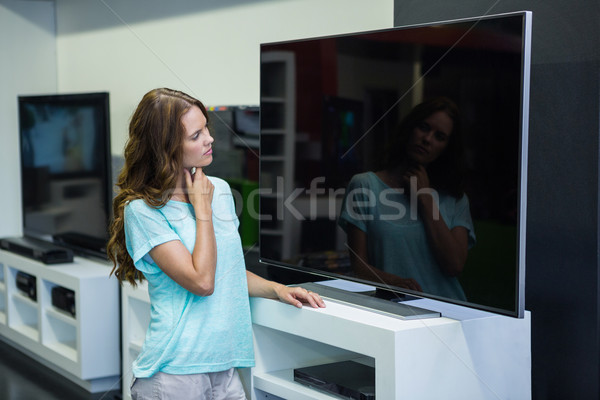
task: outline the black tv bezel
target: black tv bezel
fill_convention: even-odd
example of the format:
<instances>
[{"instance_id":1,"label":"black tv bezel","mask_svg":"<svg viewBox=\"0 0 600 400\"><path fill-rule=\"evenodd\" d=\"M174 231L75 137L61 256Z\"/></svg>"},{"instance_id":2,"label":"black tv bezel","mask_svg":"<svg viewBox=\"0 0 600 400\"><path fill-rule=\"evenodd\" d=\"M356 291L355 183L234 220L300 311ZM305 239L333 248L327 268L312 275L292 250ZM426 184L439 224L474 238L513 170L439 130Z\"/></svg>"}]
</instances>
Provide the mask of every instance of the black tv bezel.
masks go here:
<instances>
[{"instance_id":1,"label":"black tv bezel","mask_svg":"<svg viewBox=\"0 0 600 400\"><path fill-rule=\"evenodd\" d=\"M312 37L282 41L262 43L260 47L261 60L264 47L282 44L297 43L314 40L341 38L359 35L366 35L418 28L476 22L489 19L497 19L520 16L522 20L520 103L520 137L518 153L519 158L517 191L519 198L517 214L516 237L517 245L515 280L515 306L513 310L498 308L475 303L466 302L410 290L398 287L393 287L375 282L307 267L289 264L279 260L275 260L263 257L260 244L262 236L259 231L259 262L267 266L279 268L298 273L306 274L320 278L337 279L364 284L407 299L421 298L430 299L516 318L524 318L525 312L525 280L526 266L525 262L526 244L527 171L528 155L529 99L530 84L532 11L516 11L506 13L431 22L381 29ZM259 188L264 189L260 182L259 178ZM259 166L259 172L262 168L262 161ZM260 97L262 103L263 96L261 92ZM259 211L262 209L259 203ZM259 202L263 200L259 197Z\"/></svg>"},{"instance_id":2,"label":"black tv bezel","mask_svg":"<svg viewBox=\"0 0 600 400\"><path fill-rule=\"evenodd\" d=\"M107 233L106 238L91 237L94 243L99 243L93 246L85 244L86 240L77 241L61 238L27 228L25 224L25 207L23 203L24 193L24 185L21 184L22 227L24 236L42 240L71 249L77 255L93 257L103 260L108 260L106 249L110 221L112 217L112 175L111 152L110 107L109 92L84 92L80 93L70 93L23 95L17 96L19 128L18 133L19 140L20 172L22 177L25 168L22 155L23 149L21 122L22 107L26 104L52 104L77 105L90 105L102 111L103 115L98 122L104 140L101 141L103 148L105 167L100 171L103 182L104 202L104 211L106 218L106 224L105 229ZM62 178L82 177L86 174L74 173L58 173L54 176ZM99 176L90 172L90 176Z\"/></svg>"}]
</instances>

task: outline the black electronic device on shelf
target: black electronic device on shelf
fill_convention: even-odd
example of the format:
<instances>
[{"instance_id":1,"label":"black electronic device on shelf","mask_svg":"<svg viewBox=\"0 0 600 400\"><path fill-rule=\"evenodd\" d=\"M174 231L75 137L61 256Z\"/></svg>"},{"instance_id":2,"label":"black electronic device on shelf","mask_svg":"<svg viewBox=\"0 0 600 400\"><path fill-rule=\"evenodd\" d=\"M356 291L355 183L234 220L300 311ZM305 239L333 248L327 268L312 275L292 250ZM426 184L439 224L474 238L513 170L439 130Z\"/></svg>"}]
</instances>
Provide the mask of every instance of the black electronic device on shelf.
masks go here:
<instances>
[{"instance_id":1,"label":"black electronic device on shelf","mask_svg":"<svg viewBox=\"0 0 600 400\"><path fill-rule=\"evenodd\" d=\"M375 368L355 361L345 361L307 367L294 369L294 380L300 383L320 391L339 396L345 399L368 400L375 400Z\"/></svg>"},{"instance_id":2,"label":"black electronic device on shelf","mask_svg":"<svg viewBox=\"0 0 600 400\"><path fill-rule=\"evenodd\" d=\"M76 313L75 300L75 291L59 286L54 286L51 291L51 298L53 306L70 314L75 317Z\"/></svg>"},{"instance_id":3,"label":"black electronic device on shelf","mask_svg":"<svg viewBox=\"0 0 600 400\"><path fill-rule=\"evenodd\" d=\"M37 301L36 277L21 271L16 273L16 287L29 297L33 301Z\"/></svg>"},{"instance_id":4,"label":"black electronic device on shelf","mask_svg":"<svg viewBox=\"0 0 600 400\"><path fill-rule=\"evenodd\" d=\"M70 249L58 246L50 242L27 237L10 237L0 239L0 247L5 250L48 264L53 264L68 263L73 261L73 253Z\"/></svg>"}]
</instances>

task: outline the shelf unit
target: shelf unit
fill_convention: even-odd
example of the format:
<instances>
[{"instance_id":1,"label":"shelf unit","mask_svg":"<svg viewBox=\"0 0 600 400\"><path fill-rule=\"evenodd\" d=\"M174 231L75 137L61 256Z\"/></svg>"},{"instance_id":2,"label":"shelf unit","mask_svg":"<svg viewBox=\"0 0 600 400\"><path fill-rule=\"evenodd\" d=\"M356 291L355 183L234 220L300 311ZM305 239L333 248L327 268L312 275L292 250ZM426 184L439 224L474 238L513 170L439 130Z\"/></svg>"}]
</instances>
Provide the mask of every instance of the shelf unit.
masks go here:
<instances>
[{"instance_id":1,"label":"shelf unit","mask_svg":"<svg viewBox=\"0 0 600 400\"><path fill-rule=\"evenodd\" d=\"M122 346L122 396L123 400L131 400L130 386L133 378L132 369L132 364L141 351L145 336L150 320L150 301L147 286L147 281L143 281L134 288L129 282L124 282L121 290Z\"/></svg>"},{"instance_id":2,"label":"shelf unit","mask_svg":"<svg viewBox=\"0 0 600 400\"><path fill-rule=\"evenodd\" d=\"M450 400L477 399L483 400L512 399L531 400L531 315L527 311L523 320L424 299L409 302L413 306L441 312L442 318L404 320L354 306L326 300L326 309L314 309L310 307L296 308L278 301L260 298L251 298L251 304L256 367L240 369L241 378L252 400L334 400L338 398L294 382L292 369L340 361L353 360L375 367L376 375L375 388L378 399L446 399ZM122 291L123 323L123 400L130 400L131 363L138 353L149 321L150 307L146 284L134 289L125 284Z\"/></svg>"},{"instance_id":3,"label":"shelf unit","mask_svg":"<svg viewBox=\"0 0 600 400\"><path fill-rule=\"evenodd\" d=\"M524 319L516 319L426 300L415 301L412 305L441 312L444 317L418 320L403 320L346 304L326 300L326 309L314 309L307 307L297 309L273 300L252 297L251 304L255 344L256 364L250 377L252 399L271 399L304 400L312 399L333 400L338 398L297 383L293 381L293 369L338 361L355 360L375 367L375 392L379 399L531 399L530 316L528 311Z\"/></svg>"},{"instance_id":4,"label":"shelf unit","mask_svg":"<svg viewBox=\"0 0 600 400\"><path fill-rule=\"evenodd\" d=\"M294 183L296 111L295 96L295 55L291 52L278 52L261 53L261 75L270 76L272 79L262 81L260 107L261 143L260 154L261 160L260 187L266 187L277 188L273 193L261 192L261 215L263 215L260 243L262 251L267 258L284 259L293 254L292 241L288 239L294 234L293 217L284 215L290 212L285 206L285 200L294 190ZM282 239L288 237L287 241Z\"/></svg>"},{"instance_id":5,"label":"shelf unit","mask_svg":"<svg viewBox=\"0 0 600 400\"><path fill-rule=\"evenodd\" d=\"M76 257L72 263L49 265L0 249L0 338L41 363L58 372L91 393L105 392L118 389L120 384L119 321L119 288L117 280L108 276L111 269L107 263ZM75 315L53 306L51 292L57 286L73 290L75 294ZM16 279L18 273L25 273L35 277L36 300L17 288Z\"/></svg>"}]
</instances>

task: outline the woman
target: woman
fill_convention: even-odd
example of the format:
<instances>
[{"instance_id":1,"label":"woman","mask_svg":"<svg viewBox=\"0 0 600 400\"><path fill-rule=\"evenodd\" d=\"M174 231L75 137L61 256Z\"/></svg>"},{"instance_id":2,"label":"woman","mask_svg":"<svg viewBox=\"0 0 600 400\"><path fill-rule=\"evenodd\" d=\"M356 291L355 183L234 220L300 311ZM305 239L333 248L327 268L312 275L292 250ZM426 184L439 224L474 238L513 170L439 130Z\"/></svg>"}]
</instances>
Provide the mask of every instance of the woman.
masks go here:
<instances>
[{"instance_id":1,"label":"woman","mask_svg":"<svg viewBox=\"0 0 600 400\"><path fill-rule=\"evenodd\" d=\"M125 150L125 164L118 178L119 193L113 202L114 216L108 248L108 253L114 264L113 272L119 280L134 284L143 279L147 279L151 305L151 319L141 353L133 364L134 383L131 390L133 399L158 398L195 399L213 398L244 399L245 395L235 368L254 366L248 295L274 298L301 307L303 301L314 307L325 307L318 295L301 288L291 288L266 280L246 271L231 190L225 181L205 175L202 169L212 162L212 138L208 129L208 115L203 103L184 93L168 89L155 89L145 95L131 118L128 141Z\"/></svg>"},{"instance_id":2,"label":"woman","mask_svg":"<svg viewBox=\"0 0 600 400\"><path fill-rule=\"evenodd\" d=\"M355 175L349 183L339 222L347 233L352 265L359 277L434 295L466 301L465 295L456 277L462 272L467 256L468 249L475 241L468 200L462 189L463 167L463 150L460 134L458 109L453 102L445 98L436 98L416 106L400 125L399 131L380 170Z\"/></svg>"}]
</instances>

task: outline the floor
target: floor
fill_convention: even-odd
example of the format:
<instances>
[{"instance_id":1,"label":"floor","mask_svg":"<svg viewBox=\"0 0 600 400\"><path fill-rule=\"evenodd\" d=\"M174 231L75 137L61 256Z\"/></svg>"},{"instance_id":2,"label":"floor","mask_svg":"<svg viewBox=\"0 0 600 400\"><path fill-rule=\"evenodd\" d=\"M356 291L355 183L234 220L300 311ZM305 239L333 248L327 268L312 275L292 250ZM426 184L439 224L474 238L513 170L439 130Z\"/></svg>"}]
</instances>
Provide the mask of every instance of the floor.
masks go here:
<instances>
[{"instance_id":1,"label":"floor","mask_svg":"<svg viewBox=\"0 0 600 400\"><path fill-rule=\"evenodd\" d=\"M0 340L0 399L5 400L109 400L120 400L120 395L113 393L102 393L91 395L70 381L11 347L4 342Z\"/></svg>"}]
</instances>

